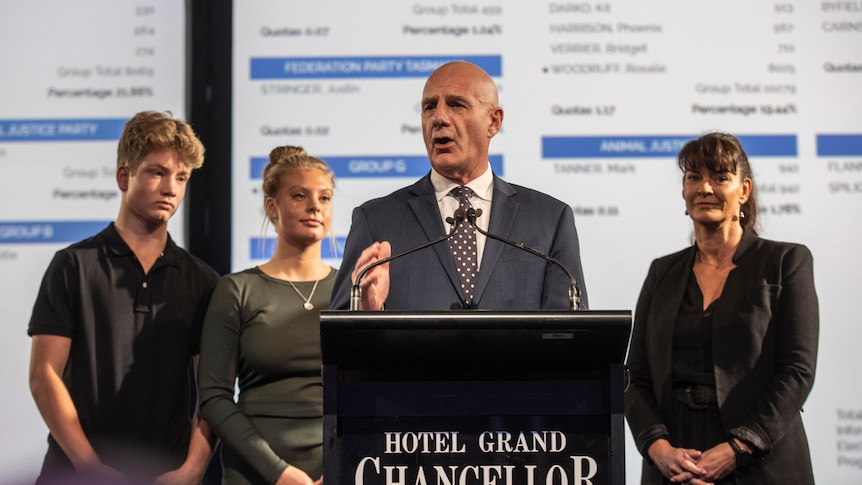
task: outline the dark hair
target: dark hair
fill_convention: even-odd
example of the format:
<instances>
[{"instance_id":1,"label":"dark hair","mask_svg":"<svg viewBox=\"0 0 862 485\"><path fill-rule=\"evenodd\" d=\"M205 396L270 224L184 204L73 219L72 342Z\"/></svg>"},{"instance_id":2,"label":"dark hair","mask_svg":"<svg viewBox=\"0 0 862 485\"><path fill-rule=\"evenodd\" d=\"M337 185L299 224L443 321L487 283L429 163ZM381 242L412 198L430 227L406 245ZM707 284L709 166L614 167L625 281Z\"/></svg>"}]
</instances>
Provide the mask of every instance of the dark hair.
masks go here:
<instances>
[{"instance_id":1,"label":"dark hair","mask_svg":"<svg viewBox=\"0 0 862 485\"><path fill-rule=\"evenodd\" d=\"M118 142L117 155L117 167L129 166L131 174L134 175L141 161L148 155L156 150L167 149L173 150L184 164L190 169L200 168L204 161L204 147L189 125L184 121L174 118L170 112L145 111L136 114L124 124L124 129Z\"/></svg>"},{"instance_id":2,"label":"dark hair","mask_svg":"<svg viewBox=\"0 0 862 485\"><path fill-rule=\"evenodd\" d=\"M334 189L335 185L335 178L333 173L326 163L321 159L308 155L303 147L286 145L277 147L272 150L269 157L270 161L264 169L262 176L262 190L265 198L277 199L279 189L281 185L282 177L285 173L295 170L309 169L322 171L329 179Z\"/></svg>"},{"instance_id":3,"label":"dark hair","mask_svg":"<svg viewBox=\"0 0 862 485\"><path fill-rule=\"evenodd\" d=\"M757 187L748 158L739 140L731 134L715 132L705 134L685 144L678 155L678 166L682 172L691 171L697 172L705 168L713 172L738 174L743 179L747 178L751 180L751 189L749 199L741 206L740 224L749 230L756 234L758 210L757 195Z\"/></svg>"}]
</instances>

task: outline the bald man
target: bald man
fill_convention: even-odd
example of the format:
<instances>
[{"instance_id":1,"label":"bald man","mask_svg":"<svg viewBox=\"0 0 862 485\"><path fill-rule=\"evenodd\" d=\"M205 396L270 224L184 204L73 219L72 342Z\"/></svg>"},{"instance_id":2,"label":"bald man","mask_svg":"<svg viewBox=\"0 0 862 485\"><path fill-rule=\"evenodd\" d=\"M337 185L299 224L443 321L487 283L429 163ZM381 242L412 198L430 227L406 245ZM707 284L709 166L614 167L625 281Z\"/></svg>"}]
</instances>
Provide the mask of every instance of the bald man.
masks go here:
<instances>
[{"instance_id":1,"label":"bald man","mask_svg":"<svg viewBox=\"0 0 862 485\"><path fill-rule=\"evenodd\" d=\"M342 265L336 280L331 305L332 309L348 309L351 286L361 269L375 261L434 240L449 232L451 225L445 221L459 208L459 199L450 193L458 187L470 188L469 205L482 211L476 221L477 225L492 234L525 244L559 261L571 271L580 286L582 308L586 308L587 301L577 235L572 210L567 204L537 191L505 182L493 173L489 160L490 141L501 130L504 114L493 79L478 66L465 62L452 62L440 66L427 78L421 101L423 136L432 171L417 182L384 197L366 202L354 210ZM510 310L568 309L570 280L560 268L539 257L476 233L476 263L472 280L465 284L449 244L444 242L381 265L367 273L362 283L362 310L382 310L421 311L463 309Z\"/></svg>"}]
</instances>

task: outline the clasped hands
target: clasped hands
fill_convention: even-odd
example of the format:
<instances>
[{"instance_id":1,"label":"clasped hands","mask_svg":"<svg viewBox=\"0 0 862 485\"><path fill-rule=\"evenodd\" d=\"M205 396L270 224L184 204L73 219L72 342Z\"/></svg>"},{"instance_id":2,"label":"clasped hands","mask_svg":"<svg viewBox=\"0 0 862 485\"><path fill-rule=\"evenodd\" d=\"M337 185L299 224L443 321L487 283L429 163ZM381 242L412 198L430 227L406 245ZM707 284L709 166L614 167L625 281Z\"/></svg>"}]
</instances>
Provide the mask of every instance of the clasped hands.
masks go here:
<instances>
[{"instance_id":1,"label":"clasped hands","mask_svg":"<svg viewBox=\"0 0 862 485\"><path fill-rule=\"evenodd\" d=\"M736 467L736 459L733 451L728 443L723 442L703 452L698 450L673 447L667 439L659 439L651 445L648 450L649 457L665 477L673 483L681 483L695 485L713 485L714 481L723 478L733 472Z\"/></svg>"}]
</instances>

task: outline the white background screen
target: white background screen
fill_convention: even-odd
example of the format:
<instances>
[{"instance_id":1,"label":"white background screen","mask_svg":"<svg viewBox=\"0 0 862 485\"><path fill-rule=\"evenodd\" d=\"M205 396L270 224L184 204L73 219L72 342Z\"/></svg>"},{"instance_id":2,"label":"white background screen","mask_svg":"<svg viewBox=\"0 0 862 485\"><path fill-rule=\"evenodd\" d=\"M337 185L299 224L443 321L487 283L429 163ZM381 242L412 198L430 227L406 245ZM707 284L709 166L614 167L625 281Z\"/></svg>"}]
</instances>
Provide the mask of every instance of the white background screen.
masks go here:
<instances>
[{"instance_id":1,"label":"white background screen","mask_svg":"<svg viewBox=\"0 0 862 485\"><path fill-rule=\"evenodd\" d=\"M343 242L354 206L414 182L429 170L421 135L419 105L424 79L437 64L452 59L474 60L496 79L505 116L503 130L491 142L491 163L496 173L510 182L542 190L570 204L574 209L591 309L633 309L651 259L689 246L691 228L681 196L681 177L673 157L684 142L708 130L727 131L740 137L752 161L761 194L762 236L804 243L813 251L822 322L818 378L804 412L818 482L859 483L862 479L862 393L855 384L860 363L860 334L855 300L860 288L862 229L862 18L859 2L642 1L564 2L499 0L478 2L294 1L237 2L234 7L233 269L239 270L264 261L275 234L260 231L263 219L260 175L270 149L280 144L298 144L329 162L338 177L334 222L336 236ZM627 453L629 483L638 483L640 458L630 440ZM339 255L323 251L337 266Z\"/></svg>"}]
</instances>

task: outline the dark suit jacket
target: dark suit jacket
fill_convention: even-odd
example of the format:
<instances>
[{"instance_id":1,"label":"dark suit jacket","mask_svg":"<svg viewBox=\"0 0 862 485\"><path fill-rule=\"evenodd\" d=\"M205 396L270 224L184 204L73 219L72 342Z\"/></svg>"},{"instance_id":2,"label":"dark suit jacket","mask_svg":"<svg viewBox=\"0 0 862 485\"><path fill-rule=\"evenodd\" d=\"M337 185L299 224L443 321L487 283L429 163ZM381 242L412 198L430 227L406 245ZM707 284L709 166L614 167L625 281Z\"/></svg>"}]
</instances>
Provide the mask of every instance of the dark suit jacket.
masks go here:
<instances>
[{"instance_id":1,"label":"dark suit jacket","mask_svg":"<svg viewBox=\"0 0 862 485\"><path fill-rule=\"evenodd\" d=\"M818 302L814 286L812 256L806 246L763 240L747 230L734 257L735 268L730 272L721 296L715 303L712 340L715 379L720 413L728 439L731 434L754 444L762 458L745 477L736 476L738 483L813 483L807 440L800 415L803 405L813 385L818 344L819 326ZM670 409L673 328L686 287L693 276L692 267L696 250L695 246L653 261L638 301L628 362L632 380L626 394L626 416L639 451L646 457L646 449L657 437L668 437L664 423ZM643 483L663 483L657 468L646 458L643 470Z\"/></svg>"},{"instance_id":2,"label":"dark suit jacket","mask_svg":"<svg viewBox=\"0 0 862 485\"><path fill-rule=\"evenodd\" d=\"M374 242L390 241L393 255L443 236L445 231L429 174L411 186L399 190L385 197L369 201L354 210L351 227L346 243L343 262L336 281L331 304L332 309L348 309L351 285L351 274L361 251ZM581 290L582 308L586 308L587 297L579 253L579 244L572 211L567 204L534 190L509 184L495 176L489 227L489 232L526 245L558 260L572 272ZM561 269L539 257L488 238L485 247L471 308L501 310L569 309L570 305L568 297L569 279ZM463 308L463 297L453 257L447 241L390 262L390 291L384 307L389 310L446 310Z\"/></svg>"}]
</instances>

